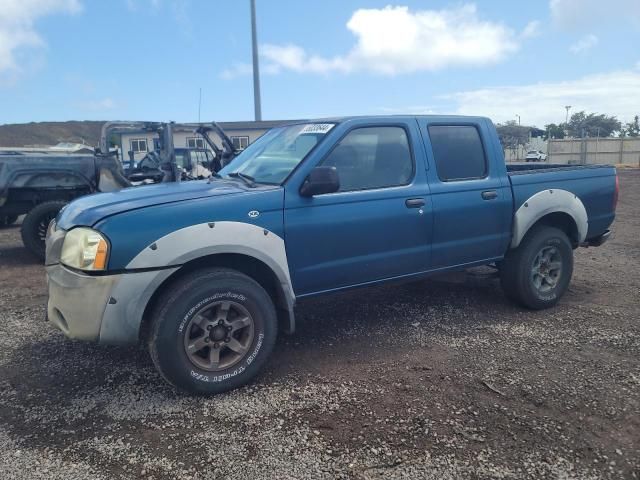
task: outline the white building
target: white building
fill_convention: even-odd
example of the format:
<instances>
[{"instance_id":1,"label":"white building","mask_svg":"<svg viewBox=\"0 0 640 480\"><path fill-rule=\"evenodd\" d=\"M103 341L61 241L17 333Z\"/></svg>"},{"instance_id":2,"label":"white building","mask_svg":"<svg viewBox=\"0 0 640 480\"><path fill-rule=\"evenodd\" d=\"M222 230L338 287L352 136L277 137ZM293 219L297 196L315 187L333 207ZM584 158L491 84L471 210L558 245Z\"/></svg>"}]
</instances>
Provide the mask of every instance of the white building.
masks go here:
<instances>
[{"instance_id":1,"label":"white building","mask_svg":"<svg viewBox=\"0 0 640 480\"><path fill-rule=\"evenodd\" d=\"M230 138L236 148L243 149L253 142L271 128L281 125L294 122L293 120L284 120L282 121L257 121L235 122L219 122L218 124ZM129 152L133 152L134 160L138 161L143 158L146 153L154 150L154 140L158 136L154 133L141 130L124 133L120 135L119 150L122 154L123 161L130 159ZM175 126L173 135L175 148L208 148L202 137L191 130L180 126ZM213 133L212 138L216 144L220 145L218 138Z\"/></svg>"}]
</instances>

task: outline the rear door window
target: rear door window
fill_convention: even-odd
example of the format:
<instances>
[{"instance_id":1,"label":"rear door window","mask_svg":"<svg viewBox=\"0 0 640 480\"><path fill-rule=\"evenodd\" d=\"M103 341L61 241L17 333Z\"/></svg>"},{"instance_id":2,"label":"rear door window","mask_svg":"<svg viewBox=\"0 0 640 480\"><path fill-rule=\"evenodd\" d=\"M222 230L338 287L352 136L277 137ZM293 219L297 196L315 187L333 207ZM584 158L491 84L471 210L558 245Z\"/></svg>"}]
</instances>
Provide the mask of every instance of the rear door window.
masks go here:
<instances>
[{"instance_id":1,"label":"rear door window","mask_svg":"<svg viewBox=\"0 0 640 480\"><path fill-rule=\"evenodd\" d=\"M475 126L463 125L430 125L428 130L433 152L437 172L440 179L445 182L483 178L487 175L486 157L479 132Z\"/></svg>"}]
</instances>

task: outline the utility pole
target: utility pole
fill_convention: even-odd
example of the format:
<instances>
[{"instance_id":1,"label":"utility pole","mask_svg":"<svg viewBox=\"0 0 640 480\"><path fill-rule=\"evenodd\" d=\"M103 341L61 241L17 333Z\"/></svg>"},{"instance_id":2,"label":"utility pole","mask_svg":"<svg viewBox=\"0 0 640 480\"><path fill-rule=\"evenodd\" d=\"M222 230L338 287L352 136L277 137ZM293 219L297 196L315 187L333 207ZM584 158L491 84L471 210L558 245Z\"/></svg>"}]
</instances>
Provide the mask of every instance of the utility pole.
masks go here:
<instances>
[{"instance_id":1,"label":"utility pole","mask_svg":"<svg viewBox=\"0 0 640 480\"><path fill-rule=\"evenodd\" d=\"M255 117L256 121L262 121L261 108L260 82L259 77L259 70L258 47L257 42L256 19L256 13L255 0L250 0L251 12L252 42L253 68L254 107Z\"/></svg>"},{"instance_id":2,"label":"utility pole","mask_svg":"<svg viewBox=\"0 0 640 480\"><path fill-rule=\"evenodd\" d=\"M198 123L202 122L201 121L201 107L202 93L202 89L200 86L199 90L199 94L198 111Z\"/></svg>"},{"instance_id":3,"label":"utility pole","mask_svg":"<svg viewBox=\"0 0 640 480\"><path fill-rule=\"evenodd\" d=\"M569 116L569 112L572 107L573 106L568 105L566 107L565 105L566 113L566 118L564 126L565 128L564 127L565 136L567 137L569 136L568 121Z\"/></svg>"},{"instance_id":4,"label":"utility pole","mask_svg":"<svg viewBox=\"0 0 640 480\"><path fill-rule=\"evenodd\" d=\"M521 123L521 116L517 114L514 116L516 116L518 120L518 124L520 127Z\"/></svg>"}]
</instances>

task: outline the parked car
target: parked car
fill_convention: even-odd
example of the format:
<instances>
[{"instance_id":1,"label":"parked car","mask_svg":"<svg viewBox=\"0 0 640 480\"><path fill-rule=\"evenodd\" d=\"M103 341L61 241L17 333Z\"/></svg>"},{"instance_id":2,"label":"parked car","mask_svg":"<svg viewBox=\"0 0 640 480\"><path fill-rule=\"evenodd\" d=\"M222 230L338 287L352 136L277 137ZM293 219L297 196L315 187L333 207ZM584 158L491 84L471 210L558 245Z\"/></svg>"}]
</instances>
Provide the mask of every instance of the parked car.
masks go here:
<instances>
[{"instance_id":1,"label":"parked car","mask_svg":"<svg viewBox=\"0 0 640 480\"><path fill-rule=\"evenodd\" d=\"M543 153L542 151L536 150L531 150L533 151L528 151L525 158L526 162L541 162L546 161L547 157L547 154Z\"/></svg>"},{"instance_id":2,"label":"parked car","mask_svg":"<svg viewBox=\"0 0 640 480\"><path fill-rule=\"evenodd\" d=\"M64 205L75 198L99 191L108 191L124 188L130 185L127 179L123 175L120 162L112 155L43 154L28 154L16 152L12 155L0 155L0 217L5 225L14 223L20 215L26 214L21 227L21 235L25 247L38 258L44 259L45 251L45 234L49 223Z\"/></svg>"},{"instance_id":3,"label":"parked car","mask_svg":"<svg viewBox=\"0 0 640 480\"><path fill-rule=\"evenodd\" d=\"M497 267L506 296L528 309L552 308L567 290L573 271L573 248L604 244L615 216L618 188L616 169L610 166L506 165L496 131L490 120L481 117L395 116L345 118L293 124L271 130L241 153L214 178L181 185L162 184L85 197L70 203L51 224L47 241L48 319L69 337L108 344L146 342L156 368L168 382L189 392L216 393L242 386L263 368L275 344L279 324L287 332L295 331L294 304L299 299L357 287L422 278L432 274L482 265Z\"/></svg>"}]
</instances>

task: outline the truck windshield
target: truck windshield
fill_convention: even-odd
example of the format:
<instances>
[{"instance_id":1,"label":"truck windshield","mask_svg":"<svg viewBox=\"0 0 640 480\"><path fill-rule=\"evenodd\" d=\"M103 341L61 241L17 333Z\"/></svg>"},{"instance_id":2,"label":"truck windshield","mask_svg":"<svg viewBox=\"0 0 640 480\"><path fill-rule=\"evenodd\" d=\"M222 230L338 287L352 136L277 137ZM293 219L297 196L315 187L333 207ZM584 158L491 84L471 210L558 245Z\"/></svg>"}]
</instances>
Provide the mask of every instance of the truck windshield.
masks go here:
<instances>
[{"instance_id":1,"label":"truck windshield","mask_svg":"<svg viewBox=\"0 0 640 480\"><path fill-rule=\"evenodd\" d=\"M281 184L290 173L336 124L330 123L307 123L275 128L267 132L255 142L251 144L228 165L218 172L223 178L233 174L242 174L251 178L257 183L274 184Z\"/></svg>"}]
</instances>

